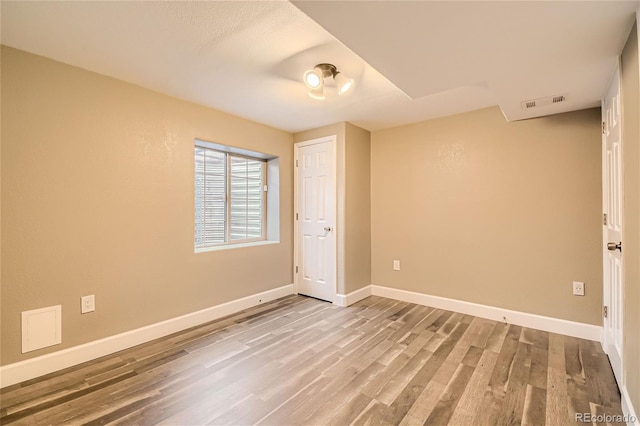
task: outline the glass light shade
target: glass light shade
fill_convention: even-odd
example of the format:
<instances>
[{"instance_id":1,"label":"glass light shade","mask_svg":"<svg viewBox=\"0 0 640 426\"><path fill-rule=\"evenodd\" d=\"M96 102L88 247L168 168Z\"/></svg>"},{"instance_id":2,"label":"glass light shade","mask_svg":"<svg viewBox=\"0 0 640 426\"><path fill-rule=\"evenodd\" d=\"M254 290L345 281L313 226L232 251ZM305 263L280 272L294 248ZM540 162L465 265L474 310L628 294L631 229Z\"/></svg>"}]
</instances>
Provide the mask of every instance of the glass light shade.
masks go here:
<instances>
[{"instance_id":1,"label":"glass light shade","mask_svg":"<svg viewBox=\"0 0 640 426\"><path fill-rule=\"evenodd\" d=\"M353 80L346 77L341 73L337 73L334 78L336 82L338 90L338 94L341 95L345 93L351 89L353 85Z\"/></svg>"},{"instance_id":2,"label":"glass light shade","mask_svg":"<svg viewBox=\"0 0 640 426\"><path fill-rule=\"evenodd\" d=\"M323 84L323 80L322 71L317 68L312 69L314 70L309 70L305 72L304 77L304 82L310 89L314 89L321 88Z\"/></svg>"},{"instance_id":3,"label":"glass light shade","mask_svg":"<svg viewBox=\"0 0 640 426\"><path fill-rule=\"evenodd\" d=\"M309 96L315 99L320 100L324 100L325 98L323 87L319 87L317 88L311 89L308 93Z\"/></svg>"}]
</instances>

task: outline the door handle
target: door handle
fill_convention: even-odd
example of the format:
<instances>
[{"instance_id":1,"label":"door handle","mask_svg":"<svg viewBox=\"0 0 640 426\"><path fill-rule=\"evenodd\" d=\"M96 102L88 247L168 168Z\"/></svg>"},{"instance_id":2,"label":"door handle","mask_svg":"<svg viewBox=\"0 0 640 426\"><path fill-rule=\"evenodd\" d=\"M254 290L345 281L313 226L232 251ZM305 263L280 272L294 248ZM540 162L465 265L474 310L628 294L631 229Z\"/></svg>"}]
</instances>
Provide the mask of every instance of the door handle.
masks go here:
<instances>
[{"instance_id":1,"label":"door handle","mask_svg":"<svg viewBox=\"0 0 640 426\"><path fill-rule=\"evenodd\" d=\"M621 253L622 249L622 244L621 242L617 243L613 242L609 242L608 244L607 242L607 249L610 251L615 251L616 249L620 251Z\"/></svg>"},{"instance_id":2,"label":"door handle","mask_svg":"<svg viewBox=\"0 0 640 426\"><path fill-rule=\"evenodd\" d=\"M322 229L326 232L331 232L332 230L333 229L329 226L327 226Z\"/></svg>"}]
</instances>

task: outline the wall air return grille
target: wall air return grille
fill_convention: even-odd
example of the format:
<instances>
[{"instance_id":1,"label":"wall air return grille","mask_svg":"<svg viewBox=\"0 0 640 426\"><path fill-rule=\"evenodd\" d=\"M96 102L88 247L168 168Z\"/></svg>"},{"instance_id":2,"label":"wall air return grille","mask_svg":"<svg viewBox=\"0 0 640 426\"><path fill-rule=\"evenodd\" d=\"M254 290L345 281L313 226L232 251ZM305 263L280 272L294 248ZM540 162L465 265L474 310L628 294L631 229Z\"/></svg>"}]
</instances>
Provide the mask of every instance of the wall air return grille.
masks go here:
<instances>
[{"instance_id":1,"label":"wall air return grille","mask_svg":"<svg viewBox=\"0 0 640 426\"><path fill-rule=\"evenodd\" d=\"M555 95L557 96L552 96L530 100L522 101L521 104L521 108L525 110L529 109L534 108L542 107L556 104L566 102L567 98L566 95Z\"/></svg>"}]
</instances>

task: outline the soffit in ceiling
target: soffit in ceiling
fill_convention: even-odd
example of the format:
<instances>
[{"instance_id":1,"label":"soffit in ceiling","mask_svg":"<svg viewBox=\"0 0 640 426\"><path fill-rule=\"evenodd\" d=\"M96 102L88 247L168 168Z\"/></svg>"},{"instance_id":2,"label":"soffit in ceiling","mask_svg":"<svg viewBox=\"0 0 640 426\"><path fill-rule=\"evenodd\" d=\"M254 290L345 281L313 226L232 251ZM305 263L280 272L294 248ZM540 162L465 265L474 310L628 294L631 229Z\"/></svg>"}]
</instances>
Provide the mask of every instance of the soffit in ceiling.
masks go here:
<instances>
[{"instance_id":1,"label":"soffit in ceiling","mask_svg":"<svg viewBox=\"0 0 640 426\"><path fill-rule=\"evenodd\" d=\"M297 6L392 82L414 101L462 87L484 86L492 93L507 119L515 120L590 107L599 105L635 16L638 1L522 1L500 2L478 1L373 1L353 2L295 1ZM564 94L567 102L528 110L522 108L521 101Z\"/></svg>"}]
</instances>

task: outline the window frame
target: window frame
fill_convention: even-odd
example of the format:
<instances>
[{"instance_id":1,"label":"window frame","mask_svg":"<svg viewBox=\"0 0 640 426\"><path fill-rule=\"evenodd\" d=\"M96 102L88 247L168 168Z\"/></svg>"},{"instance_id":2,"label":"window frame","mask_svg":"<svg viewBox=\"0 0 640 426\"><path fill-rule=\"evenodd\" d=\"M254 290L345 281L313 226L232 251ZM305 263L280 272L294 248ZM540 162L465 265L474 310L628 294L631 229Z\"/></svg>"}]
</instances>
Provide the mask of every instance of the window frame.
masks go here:
<instances>
[{"instance_id":1,"label":"window frame","mask_svg":"<svg viewBox=\"0 0 640 426\"><path fill-rule=\"evenodd\" d=\"M193 240L195 253L216 250L223 248L228 248L257 245L273 242L269 239L268 220L268 181L268 162L276 157L265 154L203 141L196 139L194 145L194 192L194 211L193 215L194 223L194 231ZM196 177L198 176L196 168L196 153L197 149L213 151L224 156L224 242L198 245L196 241L196 228L198 223L196 219ZM231 184L231 162L233 157L261 162L261 168L261 237L231 240L231 211L232 207Z\"/></svg>"}]
</instances>

